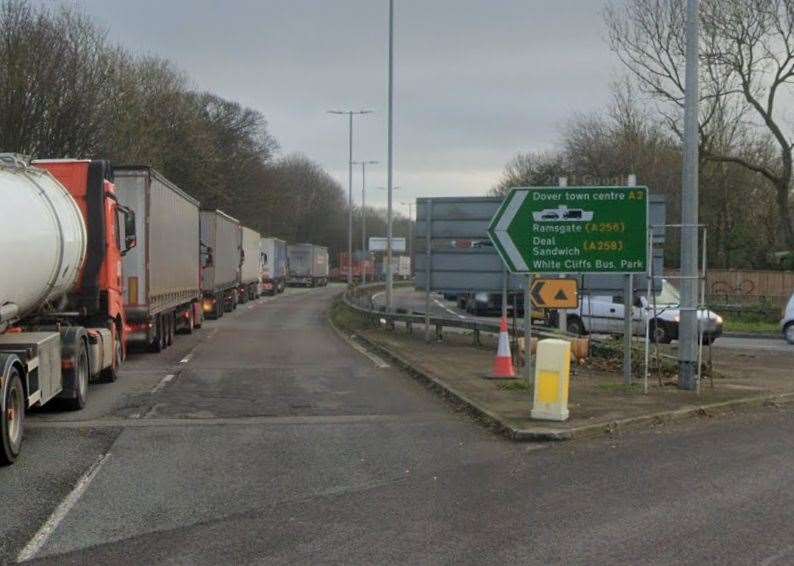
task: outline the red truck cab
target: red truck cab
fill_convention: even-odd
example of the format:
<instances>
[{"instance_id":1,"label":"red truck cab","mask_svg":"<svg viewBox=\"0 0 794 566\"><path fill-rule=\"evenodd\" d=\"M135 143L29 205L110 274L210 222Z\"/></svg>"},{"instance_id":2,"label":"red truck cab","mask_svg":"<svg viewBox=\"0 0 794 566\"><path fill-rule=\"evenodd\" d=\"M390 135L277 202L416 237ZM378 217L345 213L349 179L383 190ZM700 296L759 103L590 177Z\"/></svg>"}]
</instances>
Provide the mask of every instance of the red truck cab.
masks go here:
<instances>
[{"instance_id":1,"label":"red truck cab","mask_svg":"<svg viewBox=\"0 0 794 566\"><path fill-rule=\"evenodd\" d=\"M109 163L103 160L83 160L59 159L34 161L33 165L49 172L66 187L79 206L88 227L87 256L78 288L69 298L70 308L81 312L83 325L110 328L114 338L114 371L126 356L127 334L124 304L124 279L122 271L122 256L136 245L134 213L118 201L113 180L113 171Z\"/></svg>"}]
</instances>

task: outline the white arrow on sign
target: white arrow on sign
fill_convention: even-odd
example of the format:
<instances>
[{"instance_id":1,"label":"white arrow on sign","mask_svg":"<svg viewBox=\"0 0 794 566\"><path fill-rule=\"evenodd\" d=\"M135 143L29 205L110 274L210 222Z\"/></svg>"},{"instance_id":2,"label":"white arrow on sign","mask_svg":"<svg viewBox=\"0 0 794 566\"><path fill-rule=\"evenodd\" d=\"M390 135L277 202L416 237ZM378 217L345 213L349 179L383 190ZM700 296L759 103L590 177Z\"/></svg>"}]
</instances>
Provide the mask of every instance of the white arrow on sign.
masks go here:
<instances>
[{"instance_id":1,"label":"white arrow on sign","mask_svg":"<svg viewBox=\"0 0 794 566\"><path fill-rule=\"evenodd\" d=\"M498 249L504 250L514 268L513 272L529 272L529 268L514 243L511 237L508 233L508 229L528 195L528 190L513 190L508 197L508 201L503 206L504 211L499 218L497 223L489 231L492 239L495 239L494 244Z\"/></svg>"}]
</instances>

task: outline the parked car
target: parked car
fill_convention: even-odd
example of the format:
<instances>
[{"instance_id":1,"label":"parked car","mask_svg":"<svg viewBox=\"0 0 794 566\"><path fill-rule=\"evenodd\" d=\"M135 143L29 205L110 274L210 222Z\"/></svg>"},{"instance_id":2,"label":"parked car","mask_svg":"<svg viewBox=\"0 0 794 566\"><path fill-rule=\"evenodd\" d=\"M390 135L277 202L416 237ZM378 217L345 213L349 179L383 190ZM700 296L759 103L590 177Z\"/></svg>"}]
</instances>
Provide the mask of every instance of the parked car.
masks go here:
<instances>
[{"instance_id":1,"label":"parked car","mask_svg":"<svg viewBox=\"0 0 794 566\"><path fill-rule=\"evenodd\" d=\"M468 293L461 293L456 296L456 303L459 309L464 310L470 315L479 316L500 316L502 311L502 293L484 292ZM508 297L507 312L509 316L515 316L520 317L524 316L524 298L522 293L509 292ZM542 309L532 308L532 319L539 321L545 320L546 316L546 312ZM517 310L513 313L515 306Z\"/></svg>"},{"instance_id":2,"label":"parked car","mask_svg":"<svg viewBox=\"0 0 794 566\"><path fill-rule=\"evenodd\" d=\"M502 302L502 297L501 293L476 292L477 293L462 293L457 295L456 302L459 309L464 310L469 314L476 316L497 316L501 314ZM517 297L519 310L518 314L523 316L523 295L519 294ZM512 312L514 301L514 296L510 294L508 304L508 311Z\"/></svg>"},{"instance_id":3,"label":"parked car","mask_svg":"<svg viewBox=\"0 0 794 566\"><path fill-rule=\"evenodd\" d=\"M625 310L622 296L583 295L578 309L568 311L568 331L575 334L623 334ZM663 280L662 287L655 300L656 311L650 325L652 339L659 343L668 343L678 339L680 316L680 296L677 289L667 281ZM710 344L722 335L723 319L718 314L702 308L698 313L698 319L703 332L703 344ZM653 316L645 297L636 297L633 307L633 334L637 336L645 336L645 316Z\"/></svg>"},{"instance_id":4,"label":"parked car","mask_svg":"<svg viewBox=\"0 0 794 566\"><path fill-rule=\"evenodd\" d=\"M794 345L794 293L792 295L785 310L783 318L781 322L781 327L784 337L788 343Z\"/></svg>"}]
</instances>

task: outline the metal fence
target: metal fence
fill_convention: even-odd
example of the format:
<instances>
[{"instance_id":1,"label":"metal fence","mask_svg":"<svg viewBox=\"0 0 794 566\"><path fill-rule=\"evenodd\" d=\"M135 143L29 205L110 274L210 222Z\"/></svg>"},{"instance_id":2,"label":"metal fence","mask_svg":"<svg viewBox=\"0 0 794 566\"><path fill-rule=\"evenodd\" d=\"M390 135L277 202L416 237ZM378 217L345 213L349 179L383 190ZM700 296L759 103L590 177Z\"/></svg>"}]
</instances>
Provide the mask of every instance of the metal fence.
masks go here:
<instances>
[{"instance_id":1,"label":"metal fence","mask_svg":"<svg viewBox=\"0 0 794 566\"><path fill-rule=\"evenodd\" d=\"M409 312L404 309L398 309L393 313L386 312L385 306L376 305L373 300L373 295L384 288L383 283L376 283L351 287L344 294L344 301L346 305L374 321L380 322L392 327L398 322L404 324L409 332L413 333L417 326L424 329L426 339L431 339L434 335L436 339L442 338L444 328L461 329L471 331L474 343L479 346L481 342L481 333L499 334L500 324L499 320L489 321L484 321L473 319L461 319L450 316L430 316L426 313ZM559 333L548 332L541 329L533 328L533 335L541 338L559 336ZM523 336L523 328L508 328L512 337Z\"/></svg>"}]
</instances>

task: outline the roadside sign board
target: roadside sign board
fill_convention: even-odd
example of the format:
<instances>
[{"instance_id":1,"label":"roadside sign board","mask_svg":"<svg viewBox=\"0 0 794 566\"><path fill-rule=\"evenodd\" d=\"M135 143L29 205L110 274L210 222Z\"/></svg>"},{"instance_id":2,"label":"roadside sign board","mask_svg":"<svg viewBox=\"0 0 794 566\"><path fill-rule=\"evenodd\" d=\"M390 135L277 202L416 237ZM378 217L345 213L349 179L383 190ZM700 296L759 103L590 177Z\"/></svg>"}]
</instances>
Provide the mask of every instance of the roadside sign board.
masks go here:
<instances>
[{"instance_id":1,"label":"roadside sign board","mask_svg":"<svg viewBox=\"0 0 794 566\"><path fill-rule=\"evenodd\" d=\"M534 187L513 189L493 218L488 229L489 236L508 269L514 273L580 273L584 274L607 273L646 273L648 266L648 189L643 187Z\"/></svg>"},{"instance_id":2,"label":"roadside sign board","mask_svg":"<svg viewBox=\"0 0 794 566\"><path fill-rule=\"evenodd\" d=\"M551 309L574 309L578 307L578 279L534 279L531 287L530 294L533 306L540 309L546 308Z\"/></svg>"},{"instance_id":3,"label":"roadside sign board","mask_svg":"<svg viewBox=\"0 0 794 566\"><path fill-rule=\"evenodd\" d=\"M419 198L416 205L417 217L413 247L416 270L416 288L424 290L429 282L432 290L452 294L476 292L500 293L505 277L505 265L488 235L488 228L493 218L504 202L504 197L445 197ZM624 290L625 278L622 274L570 274L579 281L579 295L620 295ZM650 226L665 225L667 220L665 198L661 195L650 194ZM654 273L663 274L662 247L665 241L665 230L661 228L652 230L654 237ZM508 273L507 277L508 289L511 293L522 292L527 283L525 275ZM645 273L634 276L635 288L645 289L647 282ZM652 282L657 291L661 289L661 280L657 278Z\"/></svg>"},{"instance_id":4,"label":"roadside sign board","mask_svg":"<svg viewBox=\"0 0 794 566\"><path fill-rule=\"evenodd\" d=\"M385 237L369 237L369 252L386 252L387 244L388 239ZM392 237L392 252L399 253L404 253L406 250L406 238L399 237L401 238Z\"/></svg>"}]
</instances>

